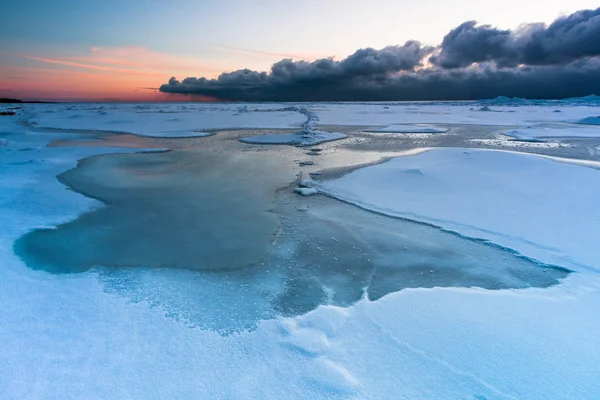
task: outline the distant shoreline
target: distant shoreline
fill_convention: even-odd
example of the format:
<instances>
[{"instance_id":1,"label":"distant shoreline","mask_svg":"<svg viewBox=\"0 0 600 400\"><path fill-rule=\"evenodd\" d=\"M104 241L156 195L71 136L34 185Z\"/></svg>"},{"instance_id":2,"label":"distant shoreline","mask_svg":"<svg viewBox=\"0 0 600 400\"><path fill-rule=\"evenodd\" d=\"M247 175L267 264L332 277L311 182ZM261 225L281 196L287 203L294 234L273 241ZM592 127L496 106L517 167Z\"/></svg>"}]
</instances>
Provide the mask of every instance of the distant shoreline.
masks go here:
<instances>
[{"instance_id":1,"label":"distant shoreline","mask_svg":"<svg viewBox=\"0 0 600 400\"><path fill-rule=\"evenodd\" d=\"M53 103L55 102L47 101L30 101L24 100L26 101L16 99L8 98L0 98L0 104L15 104L15 103L19 104L34 103Z\"/></svg>"}]
</instances>

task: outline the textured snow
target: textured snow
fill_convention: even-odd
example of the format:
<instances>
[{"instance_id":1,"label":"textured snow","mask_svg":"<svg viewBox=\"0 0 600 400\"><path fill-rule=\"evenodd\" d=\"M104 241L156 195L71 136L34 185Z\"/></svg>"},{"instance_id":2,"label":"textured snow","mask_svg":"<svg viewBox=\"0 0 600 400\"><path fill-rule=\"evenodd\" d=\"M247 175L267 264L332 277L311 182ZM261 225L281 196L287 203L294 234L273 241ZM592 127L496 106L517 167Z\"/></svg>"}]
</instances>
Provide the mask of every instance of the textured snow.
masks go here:
<instances>
[{"instance_id":1,"label":"textured snow","mask_svg":"<svg viewBox=\"0 0 600 400\"><path fill-rule=\"evenodd\" d=\"M525 141L521 140L505 139L502 138L498 139L470 139L469 142L482 145L491 146L503 147L510 148L528 148L547 149L562 148L573 147L567 143L553 142L549 142L534 140L536 141Z\"/></svg>"},{"instance_id":2,"label":"textured snow","mask_svg":"<svg viewBox=\"0 0 600 400\"><path fill-rule=\"evenodd\" d=\"M394 125L389 125L385 127L373 129L364 130L364 132L379 133L443 133L449 130L445 128L438 128L429 126L409 125L402 125L396 124Z\"/></svg>"},{"instance_id":3,"label":"textured snow","mask_svg":"<svg viewBox=\"0 0 600 400\"><path fill-rule=\"evenodd\" d=\"M487 150L445 148L433 150L416 156L396 158L385 163L355 171L341 178L323 183L319 188L322 192L376 211L430 223L466 236L489 240L541 261L576 269L583 266L600 270L599 256L600 230L600 170L558 162L537 156Z\"/></svg>"}]
</instances>

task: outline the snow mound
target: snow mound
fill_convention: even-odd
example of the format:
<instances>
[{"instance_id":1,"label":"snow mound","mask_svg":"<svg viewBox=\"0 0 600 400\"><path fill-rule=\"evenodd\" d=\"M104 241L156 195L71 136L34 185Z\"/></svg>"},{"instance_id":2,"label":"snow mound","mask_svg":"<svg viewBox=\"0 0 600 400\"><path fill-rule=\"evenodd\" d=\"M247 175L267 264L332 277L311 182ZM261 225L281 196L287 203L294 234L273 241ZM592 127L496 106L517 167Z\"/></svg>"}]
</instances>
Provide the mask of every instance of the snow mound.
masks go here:
<instances>
[{"instance_id":1,"label":"snow mound","mask_svg":"<svg viewBox=\"0 0 600 400\"><path fill-rule=\"evenodd\" d=\"M449 130L446 128L438 128L430 126L424 125L403 125L400 124L396 125L389 125L386 127L374 129L365 130L362 132L377 133L444 133Z\"/></svg>"},{"instance_id":2,"label":"snow mound","mask_svg":"<svg viewBox=\"0 0 600 400\"><path fill-rule=\"evenodd\" d=\"M556 105L565 106L596 106L600 105L600 96L592 95L583 97L571 98L556 100L524 99L524 98L500 96L496 98L477 101L477 104L512 107L527 106L558 106Z\"/></svg>"},{"instance_id":3,"label":"snow mound","mask_svg":"<svg viewBox=\"0 0 600 400\"><path fill-rule=\"evenodd\" d=\"M308 196L317 194L318 193L316 189L312 188L304 187L299 187L295 189L295 192L300 194L304 196Z\"/></svg>"},{"instance_id":4,"label":"snow mound","mask_svg":"<svg viewBox=\"0 0 600 400\"><path fill-rule=\"evenodd\" d=\"M567 105L579 105L596 106L600 106L600 96L594 95L589 95L587 96L575 98L570 98L562 100L558 100L557 102Z\"/></svg>"},{"instance_id":5,"label":"snow mound","mask_svg":"<svg viewBox=\"0 0 600 400\"><path fill-rule=\"evenodd\" d=\"M143 136L166 137L206 136L205 130L230 129L277 129L296 128L303 123L304 116L293 108L267 108L263 105L259 105L254 109L227 104L212 105L204 104L198 105L193 108L183 108L175 104L135 105L121 104L108 111L77 104L55 113L46 112L56 110L57 105L41 105L31 108L35 111L30 122L40 127L57 129L122 132Z\"/></svg>"},{"instance_id":6,"label":"snow mound","mask_svg":"<svg viewBox=\"0 0 600 400\"><path fill-rule=\"evenodd\" d=\"M340 178L320 183L318 191L384 214L430 223L466 236L488 240L540 261L573 269L592 268L600 270L600 250L597 245L600 241L600 210L597 206L600 202L600 170L557 162L543 157L501 151L446 148L431 151L414 156L395 158L385 163L360 169ZM421 170L422 174L400 173L415 169Z\"/></svg>"},{"instance_id":7,"label":"snow mound","mask_svg":"<svg viewBox=\"0 0 600 400\"><path fill-rule=\"evenodd\" d=\"M578 120L578 121L575 122L579 124L592 125L600 125L600 116L591 116L593 117L589 117Z\"/></svg>"}]
</instances>

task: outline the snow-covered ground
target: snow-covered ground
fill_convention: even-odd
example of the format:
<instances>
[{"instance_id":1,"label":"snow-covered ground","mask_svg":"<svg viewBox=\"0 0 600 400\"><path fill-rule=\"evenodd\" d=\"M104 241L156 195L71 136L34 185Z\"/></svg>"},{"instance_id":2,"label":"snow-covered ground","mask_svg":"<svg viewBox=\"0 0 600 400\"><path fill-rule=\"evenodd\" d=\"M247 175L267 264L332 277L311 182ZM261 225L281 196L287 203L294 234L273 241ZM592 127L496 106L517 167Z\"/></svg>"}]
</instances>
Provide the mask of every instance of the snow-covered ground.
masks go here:
<instances>
[{"instance_id":1,"label":"snow-covered ground","mask_svg":"<svg viewBox=\"0 0 600 400\"><path fill-rule=\"evenodd\" d=\"M360 169L334 180L320 182L319 190L377 211L430 223L469 237L485 239L539 261L556 264L575 271L559 284L548 288L489 290L474 288L405 289L372 302L366 298L351 307L321 306L303 316L262 320L254 330L226 335L188 325L184 320L144 301L135 302L106 290L97 271L68 275L54 275L28 268L13 252L13 242L31 229L56 226L102 204L66 189L55 177L88 156L132 150L85 147L45 147L50 140L73 137L63 132L43 132L18 123L15 117L0 117L0 380L0 399L93 398L146 399L286 399L309 398L346 399L593 399L600 397L598 333L600 329L600 210L600 171L592 161L583 166L532 155L473 149L437 149ZM122 131L143 135L180 136L182 131L200 131L233 128L303 128L308 118L293 105L23 105L40 128ZM332 125L386 126L396 124L469 124L529 126L533 123L566 122L599 115L598 105L583 103L514 106L504 101L486 103L492 111L479 111L483 104L303 104L318 117L319 126ZM210 299L220 288L198 288ZM230 299L234 308L240 299Z\"/></svg>"},{"instance_id":2,"label":"snow-covered ground","mask_svg":"<svg viewBox=\"0 0 600 400\"><path fill-rule=\"evenodd\" d=\"M421 103L407 104L403 103L345 104L316 104L311 108L319 115L321 124L330 125L342 124L350 125L377 126L399 124L450 124L495 125L502 126L511 125L522 126L534 123L574 121L597 115L598 111L598 105L548 106L522 106L520 107L496 105L487 106L490 111L480 111L484 108L474 103L463 103L451 104L435 103L431 104Z\"/></svg>"},{"instance_id":3,"label":"snow-covered ground","mask_svg":"<svg viewBox=\"0 0 600 400\"><path fill-rule=\"evenodd\" d=\"M504 132L504 135L512 137L521 140L527 140L547 138L582 138L591 137L596 138L600 137L600 127L584 127L569 125L560 125L555 127L531 126L511 130Z\"/></svg>"},{"instance_id":4,"label":"snow-covered ground","mask_svg":"<svg viewBox=\"0 0 600 400\"><path fill-rule=\"evenodd\" d=\"M215 103L131 104L47 104L27 105L28 109L36 112L32 122L41 127L64 129L97 130L115 131L157 136L166 135L173 131L248 128L298 128L307 122L306 110L315 117L319 125L355 125L376 128L399 125L404 133L407 125L422 124L453 124L530 126L535 123L563 122L586 124L595 124L598 119L600 104L596 99L586 101L559 102L544 102L542 106L527 104L520 106L508 105L504 102L489 102L480 104L471 102L443 103L291 103L284 104L252 103L231 104ZM491 111L481 111L485 107Z\"/></svg>"},{"instance_id":5,"label":"snow-covered ground","mask_svg":"<svg viewBox=\"0 0 600 400\"><path fill-rule=\"evenodd\" d=\"M395 124L393 125L389 125L384 127L364 130L364 132L379 133L443 133L449 131L445 128L440 128L424 125L403 125Z\"/></svg>"},{"instance_id":6,"label":"snow-covered ground","mask_svg":"<svg viewBox=\"0 0 600 400\"><path fill-rule=\"evenodd\" d=\"M399 157L385 163L355 171L335 180L323 182L318 189L330 195L378 212L429 223L470 237L488 240L544 262L575 269L586 267L600 271L599 251L596 245L600 240L600 169L567 164L538 156L499 151L453 148L432 150L415 156Z\"/></svg>"},{"instance_id":7,"label":"snow-covered ground","mask_svg":"<svg viewBox=\"0 0 600 400\"><path fill-rule=\"evenodd\" d=\"M150 104L139 105L133 104L105 105L72 105L46 104L35 107L37 112L31 123L39 127L59 129L123 132L146 136L169 137L207 136L206 130L221 129L263 128L267 129L300 127L306 118L294 109L277 108L255 105L249 110L247 106L233 105L222 105L197 107L175 104L158 105Z\"/></svg>"}]
</instances>

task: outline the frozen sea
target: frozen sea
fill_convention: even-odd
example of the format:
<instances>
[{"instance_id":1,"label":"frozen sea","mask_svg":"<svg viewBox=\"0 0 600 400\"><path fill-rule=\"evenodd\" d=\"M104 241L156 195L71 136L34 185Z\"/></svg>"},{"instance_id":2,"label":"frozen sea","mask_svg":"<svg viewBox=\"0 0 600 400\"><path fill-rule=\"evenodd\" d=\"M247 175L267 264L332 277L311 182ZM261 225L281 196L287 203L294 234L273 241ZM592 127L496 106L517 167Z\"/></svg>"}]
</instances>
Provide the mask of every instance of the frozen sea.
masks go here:
<instances>
[{"instance_id":1,"label":"frozen sea","mask_svg":"<svg viewBox=\"0 0 600 400\"><path fill-rule=\"evenodd\" d=\"M432 103L358 103L242 104L198 103L140 104L29 104L0 106L18 114L0 119L0 399L301 399L600 399L600 245L600 100L593 97L548 102L501 98L478 102Z\"/></svg>"}]
</instances>

